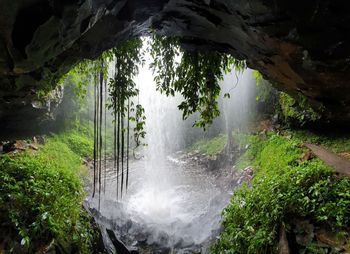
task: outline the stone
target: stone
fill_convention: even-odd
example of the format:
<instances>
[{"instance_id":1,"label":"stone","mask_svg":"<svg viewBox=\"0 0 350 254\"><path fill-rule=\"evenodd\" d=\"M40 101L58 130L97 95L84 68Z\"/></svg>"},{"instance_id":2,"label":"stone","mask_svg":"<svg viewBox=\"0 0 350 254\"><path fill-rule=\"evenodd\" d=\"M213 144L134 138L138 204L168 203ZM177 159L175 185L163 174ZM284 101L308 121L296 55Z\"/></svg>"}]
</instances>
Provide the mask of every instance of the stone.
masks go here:
<instances>
[{"instance_id":1,"label":"stone","mask_svg":"<svg viewBox=\"0 0 350 254\"><path fill-rule=\"evenodd\" d=\"M45 136L43 135L37 135L39 136L34 136L33 139L34 143L37 143L41 145L45 144Z\"/></svg>"},{"instance_id":2,"label":"stone","mask_svg":"<svg viewBox=\"0 0 350 254\"><path fill-rule=\"evenodd\" d=\"M117 238L112 230L106 229L108 235L114 246L117 253L120 254L129 254L131 253L127 247L126 247L124 243L123 243L118 239ZM133 249L133 253L135 253L135 249Z\"/></svg>"},{"instance_id":3,"label":"stone","mask_svg":"<svg viewBox=\"0 0 350 254\"><path fill-rule=\"evenodd\" d=\"M301 163L302 162L307 161L313 158L313 155L310 150L308 150L302 154L300 158Z\"/></svg>"},{"instance_id":4,"label":"stone","mask_svg":"<svg viewBox=\"0 0 350 254\"><path fill-rule=\"evenodd\" d=\"M26 141L22 140L16 140L13 146L13 150L18 150L23 151L27 149L28 145L28 143Z\"/></svg>"},{"instance_id":5,"label":"stone","mask_svg":"<svg viewBox=\"0 0 350 254\"><path fill-rule=\"evenodd\" d=\"M311 243L311 242L314 238L314 226L307 220L298 220L296 223L294 231L296 239L296 241L299 245L306 246Z\"/></svg>"},{"instance_id":6,"label":"stone","mask_svg":"<svg viewBox=\"0 0 350 254\"><path fill-rule=\"evenodd\" d=\"M28 147L34 150L38 150L38 147L33 144L29 144Z\"/></svg>"},{"instance_id":7,"label":"stone","mask_svg":"<svg viewBox=\"0 0 350 254\"><path fill-rule=\"evenodd\" d=\"M315 231L316 238L318 242L322 244L327 244L325 245L330 246L334 249L337 249L341 251L343 251L350 252L350 249L348 248L347 247L347 240L345 236L344 237L340 237L333 233L322 229Z\"/></svg>"},{"instance_id":8,"label":"stone","mask_svg":"<svg viewBox=\"0 0 350 254\"><path fill-rule=\"evenodd\" d=\"M313 0L296 3L292 1L240 0L206 0L202 1L184 0L127 0L115 1L110 0L90 1L24 1L2 0L0 4L0 120L3 137L20 132L34 133L43 124L54 120L55 104L59 103L60 90L53 92L57 99L46 98L43 103L37 103L37 93L40 87L50 88L57 85L59 78L78 62L85 58L94 59L105 50L114 47L121 41L136 36L147 35L150 27L161 34L181 37L183 45L190 50L196 48L207 50L215 50L229 53L238 59L246 59L249 67L258 70L278 88L287 92L296 98L298 93L304 94L314 108L323 107L323 121L328 122L350 124L350 41L348 37L350 30L350 2L343 0L337 1L327 0L319 1Z\"/></svg>"}]
</instances>

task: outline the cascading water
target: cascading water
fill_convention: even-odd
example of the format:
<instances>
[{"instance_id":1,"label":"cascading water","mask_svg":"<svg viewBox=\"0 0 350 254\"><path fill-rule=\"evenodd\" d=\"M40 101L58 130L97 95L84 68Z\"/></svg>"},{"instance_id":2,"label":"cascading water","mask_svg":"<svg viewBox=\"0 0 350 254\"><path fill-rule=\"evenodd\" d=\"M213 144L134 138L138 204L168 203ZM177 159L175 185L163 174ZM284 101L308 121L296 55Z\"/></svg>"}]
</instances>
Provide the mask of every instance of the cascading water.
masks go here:
<instances>
[{"instance_id":1,"label":"cascading water","mask_svg":"<svg viewBox=\"0 0 350 254\"><path fill-rule=\"evenodd\" d=\"M141 159L130 161L130 182L127 194L120 200L116 200L116 174L112 167L107 172L107 183L105 195L101 197L101 206L97 220L99 224L114 231L117 237L123 241L126 245L139 247L141 253L169 253L173 248L178 253L191 253L195 251L202 253L207 253L210 240L215 238L220 230L221 211L228 204L233 186L231 168L227 170L218 169L213 172L207 169L200 164L188 159L185 153L175 152L185 148L189 133L198 137L202 136L202 130L190 131L188 122L182 120L182 113L176 108L181 100L181 96L167 97L159 93L156 89L152 74L147 63L141 69L136 81L140 90L140 103L145 107L146 121L146 140ZM222 84L223 93L230 92L232 99L220 99L221 109L224 115L221 119L235 122L233 128L241 128L247 121L247 111L250 107L249 101L255 100L254 93L250 92L255 85L249 70L239 75L236 87L232 89L236 82L236 75L232 74L226 76ZM92 199L88 201L91 208L99 209L96 200ZM105 244L110 245L110 253L114 252L112 246L105 234ZM225 127L215 126L225 132ZM217 177L224 174L226 177Z\"/></svg>"},{"instance_id":2,"label":"cascading water","mask_svg":"<svg viewBox=\"0 0 350 254\"><path fill-rule=\"evenodd\" d=\"M221 118L225 125L226 129L230 129L231 131L235 129L242 131L246 129L251 121L255 116L256 99L256 87L255 80L252 74L252 70L248 69L241 73L237 73L236 75L232 72L226 75L221 85L222 93L230 93L230 99L221 99L221 111L223 116Z\"/></svg>"}]
</instances>

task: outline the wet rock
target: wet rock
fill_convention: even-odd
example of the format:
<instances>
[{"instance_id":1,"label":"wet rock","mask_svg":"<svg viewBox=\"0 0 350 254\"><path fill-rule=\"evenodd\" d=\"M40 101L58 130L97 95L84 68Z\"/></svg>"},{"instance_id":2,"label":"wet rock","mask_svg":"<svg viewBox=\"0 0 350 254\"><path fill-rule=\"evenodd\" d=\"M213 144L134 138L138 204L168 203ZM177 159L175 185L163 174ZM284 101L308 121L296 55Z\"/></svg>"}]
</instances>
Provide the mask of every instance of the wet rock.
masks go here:
<instances>
[{"instance_id":1,"label":"wet rock","mask_svg":"<svg viewBox=\"0 0 350 254\"><path fill-rule=\"evenodd\" d=\"M127 232L133 227L133 223L132 220L128 219L126 222L121 228L122 231Z\"/></svg>"},{"instance_id":2,"label":"wet rock","mask_svg":"<svg viewBox=\"0 0 350 254\"><path fill-rule=\"evenodd\" d=\"M222 0L210 1L170 0L154 1L113 1L109 0L93 1L64 1L57 5L55 1L23 1L3 0L0 5L0 15L3 19L0 32L0 122L9 130L24 130L28 126L22 123L39 121L48 111L35 106L38 88L43 86L48 88L81 59L88 58L95 58L102 52L128 38L144 34L150 26L161 34L184 36L183 42L189 49L197 48L223 51L231 54L238 59L246 59L249 66L260 71L266 79L274 81L273 83L292 94L303 93L315 108L321 104L325 106L325 117L342 122L350 120L349 51L350 47L348 37L350 29L350 4L345 1L305 1L296 5L295 2L254 0L247 2L243 0L235 1Z\"/></svg>"},{"instance_id":3,"label":"wet rock","mask_svg":"<svg viewBox=\"0 0 350 254\"><path fill-rule=\"evenodd\" d=\"M133 253L137 254L138 252L134 248L132 253L120 240L119 241L113 231L109 229L106 229L108 235L114 246L117 253L120 254L128 254Z\"/></svg>"},{"instance_id":4,"label":"wet rock","mask_svg":"<svg viewBox=\"0 0 350 254\"><path fill-rule=\"evenodd\" d=\"M23 151L28 147L28 143L26 141L22 140L16 140L13 145L13 150L18 150Z\"/></svg>"},{"instance_id":5,"label":"wet rock","mask_svg":"<svg viewBox=\"0 0 350 254\"><path fill-rule=\"evenodd\" d=\"M11 141L3 142L2 145L2 149L4 153L7 153L20 151L24 151L28 146L27 142L22 140L14 140L16 141Z\"/></svg>"},{"instance_id":6,"label":"wet rock","mask_svg":"<svg viewBox=\"0 0 350 254\"><path fill-rule=\"evenodd\" d=\"M101 229L96 221L94 217L91 217L90 222L91 225L93 230L98 233L94 235L97 236L94 240L92 248L94 253L107 253L107 252L106 248L104 244L103 237L101 230Z\"/></svg>"},{"instance_id":7,"label":"wet rock","mask_svg":"<svg viewBox=\"0 0 350 254\"><path fill-rule=\"evenodd\" d=\"M235 186L240 185L245 182L249 184L250 185L253 178L253 174L254 172L252 167L250 166L249 166L244 169L240 171L234 173L233 180L232 180Z\"/></svg>"},{"instance_id":8,"label":"wet rock","mask_svg":"<svg viewBox=\"0 0 350 254\"><path fill-rule=\"evenodd\" d=\"M164 246L168 246L169 242L169 238L170 238L168 234L166 232L162 231L158 234L158 241L157 241L159 245Z\"/></svg>"},{"instance_id":9,"label":"wet rock","mask_svg":"<svg viewBox=\"0 0 350 254\"><path fill-rule=\"evenodd\" d=\"M178 251L186 249L191 249L198 248L198 247L195 243L192 237L187 235L183 235L185 236L176 239L172 239L170 240L175 241L170 245L173 246L174 250Z\"/></svg>"},{"instance_id":10,"label":"wet rock","mask_svg":"<svg viewBox=\"0 0 350 254\"><path fill-rule=\"evenodd\" d=\"M134 237L137 242L141 243L146 242L149 236L150 235L145 232L139 232L137 233L136 233Z\"/></svg>"},{"instance_id":11,"label":"wet rock","mask_svg":"<svg viewBox=\"0 0 350 254\"><path fill-rule=\"evenodd\" d=\"M38 144L43 145L45 144L46 139L45 135L38 135L33 137L33 142Z\"/></svg>"},{"instance_id":12,"label":"wet rock","mask_svg":"<svg viewBox=\"0 0 350 254\"><path fill-rule=\"evenodd\" d=\"M297 220L296 223L294 231L296 237L296 241L299 245L306 246L311 243L314 237L314 226L307 220Z\"/></svg>"}]
</instances>

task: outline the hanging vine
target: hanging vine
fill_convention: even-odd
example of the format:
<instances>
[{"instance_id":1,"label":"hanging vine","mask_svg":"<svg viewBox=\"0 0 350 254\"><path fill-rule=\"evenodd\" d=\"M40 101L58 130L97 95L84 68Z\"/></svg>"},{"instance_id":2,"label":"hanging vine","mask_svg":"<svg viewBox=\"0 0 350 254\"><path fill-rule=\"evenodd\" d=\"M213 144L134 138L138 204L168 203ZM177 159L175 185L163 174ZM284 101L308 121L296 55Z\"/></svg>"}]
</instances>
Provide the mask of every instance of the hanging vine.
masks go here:
<instances>
[{"instance_id":1,"label":"hanging vine","mask_svg":"<svg viewBox=\"0 0 350 254\"><path fill-rule=\"evenodd\" d=\"M153 34L149 49L152 57L152 62L150 66L155 75L154 79L160 92L173 96L176 92L181 94L184 99L177 107L183 112L183 119L187 119L192 114L196 112L200 113L199 119L195 122L194 126L205 128L206 124L211 124L216 117L220 114L217 101L220 93L219 81L223 80L225 74L231 71L233 66L237 71L242 71L245 67L245 62L234 59L231 55L214 51L187 51L181 48L180 42L178 38L164 37Z\"/></svg>"},{"instance_id":2,"label":"hanging vine","mask_svg":"<svg viewBox=\"0 0 350 254\"><path fill-rule=\"evenodd\" d=\"M94 170L93 197L97 189L100 197L102 187L105 192L106 182L106 159L107 155L106 151L107 129L106 125L107 109L111 110L113 115L113 157L117 180L117 198L122 197L123 192L127 190L129 181L129 160L131 150L135 158L135 150L143 144L142 140L145 136L145 110L139 102L139 90L133 80L139 72L139 66L144 64L143 53L143 41L139 37L122 43L108 52L99 63L99 67L95 68L94 111ZM148 50L152 59L150 66L154 73L157 90L169 96L174 96L176 92L182 94L183 100L177 107L183 112L183 118L185 119L195 112L199 112L199 118L194 125L204 128L214 120L220 114L217 101L220 93L219 81L224 79L224 74L230 72L233 66L236 71L242 71L245 67L245 62L236 60L227 54L217 52L187 51L181 48L181 44L177 38L169 38L153 35L148 44ZM107 84L107 67L110 61L114 61L114 75ZM131 147L130 141L132 134L134 147ZM102 127L104 119L104 138ZM102 185L102 169L104 178ZM104 153L101 152L104 146Z\"/></svg>"},{"instance_id":3,"label":"hanging vine","mask_svg":"<svg viewBox=\"0 0 350 254\"><path fill-rule=\"evenodd\" d=\"M106 81L108 64L110 56L109 52L105 52L100 58L95 61L90 61L85 65L89 66L88 70L90 71L85 74L93 76L94 82L93 88L94 90L94 96L93 100L94 104L94 115L93 119L94 123L94 152L93 169L94 173L93 186L93 198L96 194L96 191L98 191L99 200L98 204L99 208L101 203L100 204L101 191L105 188L105 184L106 180L102 181L102 177L106 178L106 111L106 104L107 100L106 87ZM103 136L103 121L105 124L105 132ZM104 146L104 152L102 151ZM105 162L102 163L103 159Z\"/></svg>"},{"instance_id":4,"label":"hanging vine","mask_svg":"<svg viewBox=\"0 0 350 254\"><path fill-rule=\"evenodd\" d=\"M112 109L114 116L114 163L117 175L117 197L122 197L124 189L128 189L129 173L130 133L130 121L135 122L134 137L144 137L144 132L143 128L144 124L140 125L139 118L145 120L144 111L140 104L134 104L131 98L138 96L139 92L133 79L139 73L139 65L143 65L142 48L142 40L138 38L124 42L120 45L112 50L115 63L115 73L114 77L109 84L109 92L111 99L110 109ZM135 140L135 146L140 146L140 139ZM135 112L135 116L133 118L130 114L131 112Z\"/></svg>"}]
</instances>

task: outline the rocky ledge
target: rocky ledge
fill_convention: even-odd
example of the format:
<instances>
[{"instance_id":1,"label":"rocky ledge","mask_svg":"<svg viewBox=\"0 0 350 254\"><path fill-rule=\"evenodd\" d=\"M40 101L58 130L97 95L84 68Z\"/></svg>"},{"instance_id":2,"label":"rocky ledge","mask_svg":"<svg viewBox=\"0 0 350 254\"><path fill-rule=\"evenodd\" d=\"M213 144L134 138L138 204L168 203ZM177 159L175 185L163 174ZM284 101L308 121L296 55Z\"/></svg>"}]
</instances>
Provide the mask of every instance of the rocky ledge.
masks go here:
<instances>
[{"instance_id":1,"label":"rocky ledge","mask_svg":"<svg viewBox=\"0 0 350 254\"><path fill-rule=\"evenodd\" d=\"M4 0L0 2L0 122L3 130L21 131L47 114L50 107L38 107L35 102L38 90L43 88L52 89L56 86L57 79L83 58L95 58L103 51L116 45L122 40L148 33L150 26L161 34L181 36L185 43L206 49L214 49L227 52L239 59L246 59L249 67L257 69L278 87L292 94L299 92L305 95L315 107L323 106L325 119L332 121L346 123L350 122L350 32L350 3L345 0L274 1L270 0L144 0L79 0L74 1L44 0L14 1Z\"/></svg>"}]
</instances>

